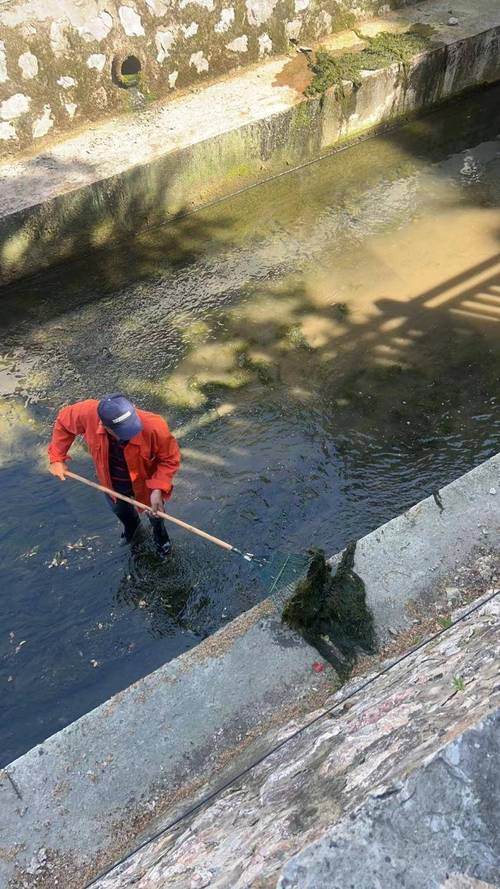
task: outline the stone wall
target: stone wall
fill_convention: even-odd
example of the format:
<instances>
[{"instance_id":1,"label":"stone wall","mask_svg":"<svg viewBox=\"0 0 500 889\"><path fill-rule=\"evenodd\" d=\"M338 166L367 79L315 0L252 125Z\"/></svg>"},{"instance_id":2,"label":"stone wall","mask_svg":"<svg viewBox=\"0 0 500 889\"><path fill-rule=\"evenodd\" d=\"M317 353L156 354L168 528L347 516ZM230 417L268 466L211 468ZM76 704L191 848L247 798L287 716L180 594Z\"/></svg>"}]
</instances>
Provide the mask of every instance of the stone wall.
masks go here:
<instances>
[{"instance_id":1,"label":"stone wall","mask_svg":"<svg viewBox=\"0 0 500 889\"><path fill-rule=\"evenodd\" d=\"M478 0L480 11L464 0L453 3L460 24L449 27L449 1L431 0L385 14L384 18L363 25L364 30L405 30L417 24L433 28L429 49L415 57L402 76L400 65L364 72L358 89L346 86L342 103L331 89L325 96L306 99L303 94L306 60L302 53L278 56L186 92L175 100L154 102L142 113L110 117L46 144L54 129L40 143L36 155L23 153L0 162L0 286L54 264L130 238L145 251L148 237L146 230L275 175L315 159L380 127L394 126L396 122L465 91L500 79L500 8L497 0ZM324 39L328 47L361 44L352 30ZM289 73L299 71L299 84Z\"/></svg>"},{"instance_id":2,"label":"stone wall","mask_svg":"<svg viewBox=\"0 0 500 889\"><path fill-rule=\"evenodd\" d=\"M38 149L43 140L109 114L140 109L157 98L168 96L178 90L270 55L287 52L290 38L312 41L353 24L356 19L390 8L380 0L125 0L0 0L0 156L11 155L25 149ZM404 5L404 0L392 0L391 6Z\"/></svg>"},{"instance_id":3,"label":"stone wall","mask_svg":"<svg viewBox=\"0 0 500 889\"><path fill-rule=\"evenodd\" d=\"M363 690L367 678L354 680L326 702L326 709L339 705L322 718L319 710L272 730L262 745L275 751L210 801L180 821L96 883L93 889L115 889L135 885L140 889L182 889L202 887L213 889L321 889L454 889L496 889L500 848L500 817L497 801L500 790L498 729L500 720L498 677L500 646L500 599L498 595L473 615L377 677ZM473 877L473 882L447 882L451 875Z\"/></svg>"}]
</instances>

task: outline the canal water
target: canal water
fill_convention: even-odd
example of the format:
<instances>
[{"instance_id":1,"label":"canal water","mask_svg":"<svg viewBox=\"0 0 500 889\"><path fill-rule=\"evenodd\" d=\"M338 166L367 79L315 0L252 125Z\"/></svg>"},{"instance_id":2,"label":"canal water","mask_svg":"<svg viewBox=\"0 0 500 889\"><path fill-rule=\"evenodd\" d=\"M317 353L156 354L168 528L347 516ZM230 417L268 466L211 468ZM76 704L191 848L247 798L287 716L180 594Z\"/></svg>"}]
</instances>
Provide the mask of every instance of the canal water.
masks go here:
<instances>
[{"instance_id":1,"label":"canal water","mask_svg":"<svg viewBox=\"0 0 500 889\"><path fill-rule=\"evenodd\" d=\"M62 483L47 475L45 450L55 412L65 403L118 390L129 393L140 406L163 413L180 440L184 461L170 506L173 514L266 557L276 549L298 553L315 544L332 554L500 450L498 387L500 368L500 89L494 88L451 105L397 131L370 140L107 251L16 284L2 292L0 406L2 608L0 614L0 765L8 762L143 675L192 646L262 598L266 589L251 567L176 529L173 563L159 567L146 551L133 561L119 543L119 526L100 495L69 481ZM76 445L72 468L90 476L93 469L82 445Z\"/></svg>"}]
</instances>

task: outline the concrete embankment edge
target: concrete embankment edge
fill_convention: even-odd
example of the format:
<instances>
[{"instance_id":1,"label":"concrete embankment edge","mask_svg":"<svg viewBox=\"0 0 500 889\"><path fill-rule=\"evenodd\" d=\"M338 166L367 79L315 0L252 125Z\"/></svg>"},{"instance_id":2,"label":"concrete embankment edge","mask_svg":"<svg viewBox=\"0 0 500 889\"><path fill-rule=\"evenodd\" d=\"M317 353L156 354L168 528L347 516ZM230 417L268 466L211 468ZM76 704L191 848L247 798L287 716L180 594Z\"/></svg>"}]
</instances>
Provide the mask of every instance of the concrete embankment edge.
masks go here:
<instances>
[{"instance_id":1,"label":"concrete embankment edge","mask_svg":"<svg viewBox=\"0 0 500 889\"><path fill-rule=\"evenodd\" d=\"M113 860L116 851L144 829L167 806L180 801L183 793L212 778L215 782L217 769L232 758L249 741L253 741L302 702L311 705L335 684L332 670L317 675L312 668L318 653L281 625L275 603L268 599L187 653L152 673L15 761L0 776L0 886L39 885L26 871L35 868L41 850L51 858L51 877L72 871L75 886ZM411 601L431 603L440 583L481 544L500 545L500 457L496 456L358 542L355 567L365 583L368 602L373 609L379 638L384 639L389 625L402 628L408 621L406 607Z\"/></svg>"},{"instance_id":2,"label":"concrete embankment edge","mask_svg":"<svg viewBox=\"0 0 500 889\"><path fill-rule=\"evenodd\" d=\"M349 91L342 103L332 94L308 100L294 89L276 82L288 59L277 60L135 118L105 124L85 134L71 137L35 158L15 163L9 171L0 171L3 195L0 199L0 283L6 283L66 259L81 255L160 223L318 157L378 127L388 125L477 86L497 81L500 77L500 10L493 0L482 0L471 10L459 1L460 26L446 27L447 5L441 2L423 4L392 15L394 26L406 27L415 21L435 25L434 43L403 72L399 65L366 74L359 89Z\"/></svg>"},{"instance_id":3,"label":"concrete embankment edge","mask_svg":"<svg viewBox=\"0 0 500 889\"><path fill-rule=\"evenodd\" d=\"M363 580L366 590L367 602L374 615L379 640L383 642L389 637L389 629L402 629L407 623L406 606L411 602L432 603L435 599L435 590L441 579L450 577L474 548L481 544L495 547L500 546L500 455L497 455L362 539L358 543L355 556L355 568Z\"/></svg>"}]
</instances>

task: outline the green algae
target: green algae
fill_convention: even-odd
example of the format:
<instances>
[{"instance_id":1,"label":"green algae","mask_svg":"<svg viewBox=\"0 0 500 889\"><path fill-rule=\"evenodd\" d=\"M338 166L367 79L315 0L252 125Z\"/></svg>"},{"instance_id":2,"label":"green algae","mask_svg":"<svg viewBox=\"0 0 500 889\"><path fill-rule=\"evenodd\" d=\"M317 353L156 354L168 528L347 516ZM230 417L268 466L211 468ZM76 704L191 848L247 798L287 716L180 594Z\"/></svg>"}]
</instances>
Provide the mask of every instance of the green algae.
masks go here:
<instances>
[{"instance_id":1,"label":"green algae","mask_svg":"<svg viewBox=\"0 0 500 889\"><path fill-rule=\"evenodd\" d=\"M138 73L122 74L120 75L120 79L123 86L127 88L134 87L139 87L141 83L140 72L136 72Z\"/></svg>"},{"instance_id":2,"label":"green algae","mask_svg":"<svg viewBox=\"0 0 500 889\"><path fill-rule=\"evenodd\" d=\"M194 350L205 344L210 339L211 333L211 328L207 321L202 319L197 319L187 323L182 317L176 319L175 326L179 329L184 344L187 350Z\"/></svg>"},{"instance_id":3,"label":"green algae","mask_svg":"<svg viewBox=\"0 0 500 889\"><path fill-rule=\"evenodd\" d=\"M359 54L361 64L364 70L375 70L386 67L397 62L403 65L408 65L415 56L427 48L429 43L429 38L422 33L418 33L413 30L403 32L381 32L373 37L366 36L358 32L357 36L368 44Z\"/></svg>"},{"instance_id":4,"label":"green algae","mask_svg":"<svg viewBox=\"0 0 500 889\"><path fill-rule=\"evenodd\" d=\"M362 83L362 71L382 69L396 63L406 67L414 56L426 49L429 43L429 36L411 29L403 33L381 32L373 37L355 31L356 35L367 44L361 51L349 50L333 55L321 47L316 53L314 59L309 62L309 67L314 75L312 82L305 90L305 96L315 96L324 94L332 85L338 88L340 96L344 95L344 83L351 82L356 90Z\"/></svg>"},{"instance_id":5,"label":"green algae","mask_svg":"<svg viewBox=\"0 0 500 889\"><path fill-rule=\"evenodd\" d=\"M304 94L309 97L324 94L330 87L335 86L343 92L343 84L348 81L353 83L355 89L361 85L361 69L358 59L358 54L351 52L347 52L334 56L322 48L316 52L314 60L309 63L309 67L315 76L310 85L305 89Z\"/></svg>"},{"instance_id":6,"label":"green algae","mask_svg":"<svg viewBox=\"0 0 500 889\"><path fill-rule=\"evenodd\" d=\"M339 303L335 303L333 307L333 311L336 316L341 320L348 317L350 313L349 306L344 301Z\"/></svg>"},{"instance_id":7,"label":"green algae","mask_svg":"<svg viewBox=\"0 0 500 889\"><path fill-rule=\"evenodd\" d=\"M300 323L297 323L290 326L290 327L287 331L285 339L282 344L283 348L309 350L311 348L302 330Z\"/></svg>"},{"instance_id":8,"label":"green algae","mask_svg":"<svg viewBox=\"0 0 500 889\"><path fill-rule=\"evenodd\" d=\"M333 665L341 678L346 679L350 673L359 653L373 653L377 647L372 613L367 605L364 583L354 569L355 543L351 543L344 551L336 571L333 575L322 550L312 550L312 560L306 577L299 582L294 593L283 610L283 621L297 631Z\"/></svg>"},{"instance_id":9,"label":"green algae","mask_svg":"<svg viewBox=\"0 0 500 889\"><path fill-rule=\"evenodd\" d=\"M143 540L133 547L126 572L122 577L115 595L117 603L142 610L149 625L151 634L155 639L171 635L174 628L197 632L198 627L191 627L189 601L196 586L196 570L188 554L181 551L175 551L167 562L159 560L155 550L150 529L143 525Z\"/></svg>"}]
</instances>

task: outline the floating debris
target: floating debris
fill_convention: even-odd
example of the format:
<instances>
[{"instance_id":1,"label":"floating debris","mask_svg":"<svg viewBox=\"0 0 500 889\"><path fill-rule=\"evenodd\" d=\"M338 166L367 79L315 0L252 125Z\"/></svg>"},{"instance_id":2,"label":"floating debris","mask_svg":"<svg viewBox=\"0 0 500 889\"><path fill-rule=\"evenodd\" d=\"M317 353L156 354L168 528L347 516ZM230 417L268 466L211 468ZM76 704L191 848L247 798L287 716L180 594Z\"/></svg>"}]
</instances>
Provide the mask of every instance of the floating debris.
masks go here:
<instances>
[{"instance_id":1,"label":"floating debris","mask_svg":"<svg viewBox=\"0 0 500 889\"><path fill-rule=\"evenodd\" d=\"M74 543L66 543L63 548L56 553L50 562L45 562L48 568L61 567L70 568L69 555L75 553L86 561L94 559L95 556L94 547L91 542L99 539L98 535L78 538Z\"/></svg>"},{"instance_id":2,"label":"floating debris","mask_svg":"<svg viewBox=\"0 0 500 889\"><path fill-rule=\"evenodd\" d=\"M28 552L22 553L19 557L20 559L24 559L26 560L38 555L39 550L41 545L37 544L32 549L27 551Z\"/></svg>"}]
</instances>

